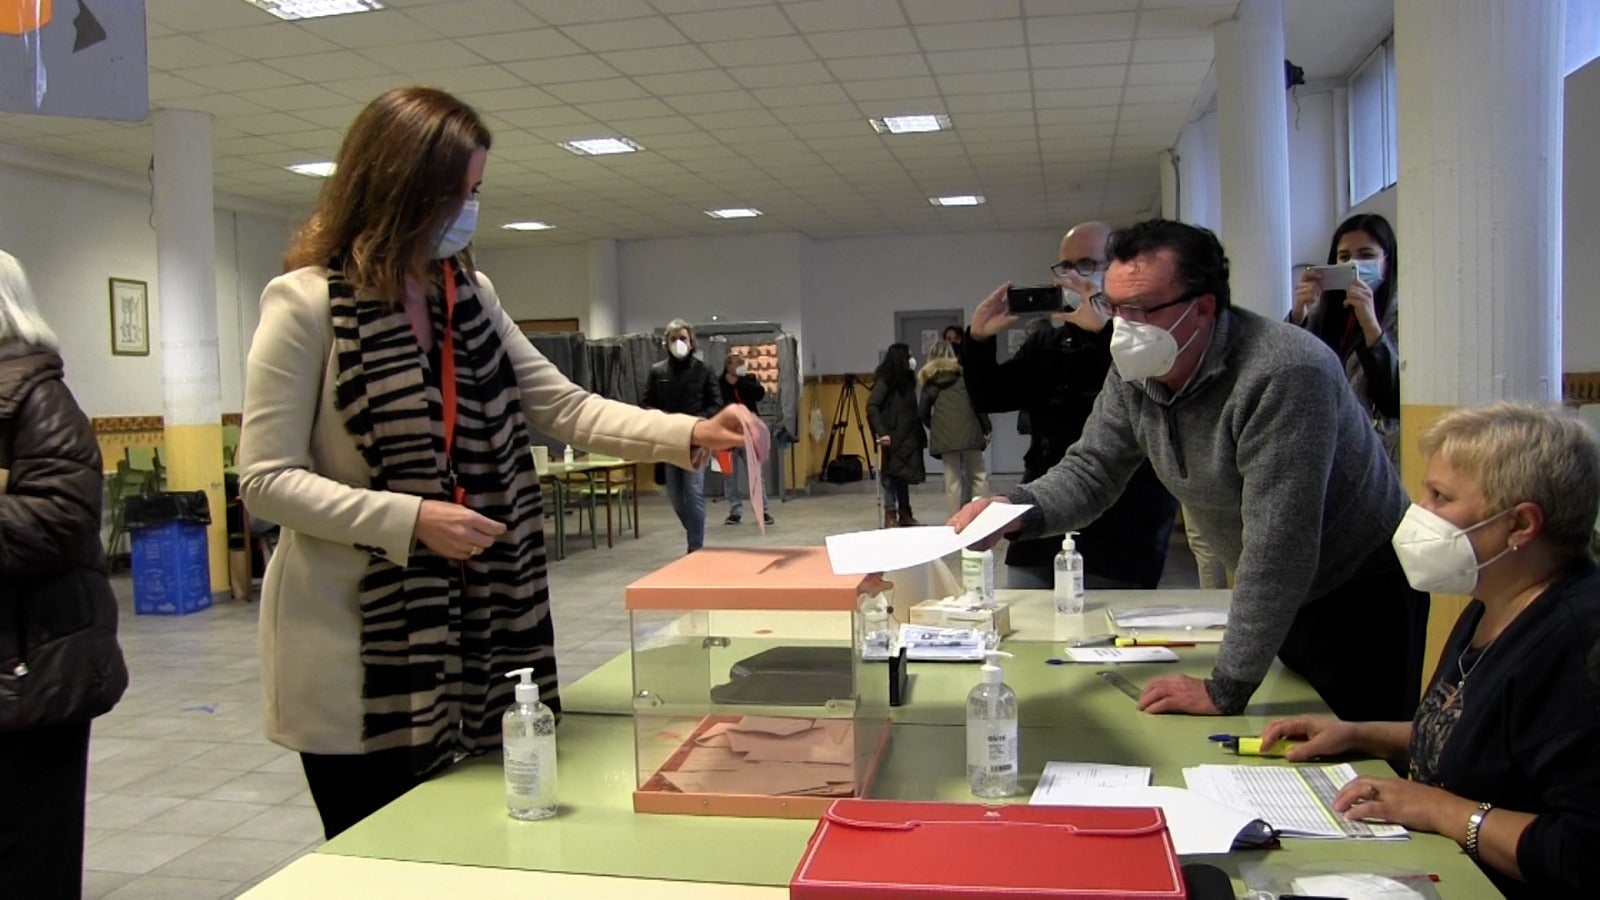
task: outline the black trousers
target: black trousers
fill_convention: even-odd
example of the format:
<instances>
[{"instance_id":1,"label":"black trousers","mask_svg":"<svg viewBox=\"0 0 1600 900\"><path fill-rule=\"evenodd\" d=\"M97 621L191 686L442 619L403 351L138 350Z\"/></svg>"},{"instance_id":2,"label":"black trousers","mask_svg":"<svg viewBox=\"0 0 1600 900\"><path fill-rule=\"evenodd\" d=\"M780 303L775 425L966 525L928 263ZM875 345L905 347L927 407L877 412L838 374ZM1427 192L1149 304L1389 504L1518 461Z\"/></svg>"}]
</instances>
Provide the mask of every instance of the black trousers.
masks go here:
<instances>
[{"instance_id":1,"label":"black trousers","mask_svg":"<svg viewBox=\"0 0 1600 900\"><path fill-rule=\"evenodd\" d=\"M0 897L79 900L82 890L86 784L90 726L87 721L0 734L0 772L6 786L0 792Z\"/></svg>"},{"instance_id":2,"label":"black trousers","mask_svg":"<svg viewBox=\"0 0 1600 900\"><path fill-rule=\"evenodd\" d=\"M343 755L300 754L310 791L323 824L325 837L331 839L427 779L411 773L409 749L396 749L365 754Z\"/></svg>"},{"instance_id":3,"label":"black trousers","mask_svg":"<svg viewBox=\"0 0 1600 900\"><path fill-rule=\"evenodd\" d=\"M1351 578L1332 592L1309 603L1299 611L1277 656L1287 667L1307 679L1338 717L1348 721L1411 721L1420 698L1429 596L1411 588L1391 547L1387 543L1362 564Z\"/></svg>"},{"instance_id":4,"label":"black trousers","mask_svg":"<svg viewBox=\"0 0 1600 900\"><path fill-rule=\"evenodd\" d=\"M908 517L912 515L909 486L908 482L886 475L882 475L882 482L886 497L892 491L900 514Z\"/></svg>"}]
</instances>

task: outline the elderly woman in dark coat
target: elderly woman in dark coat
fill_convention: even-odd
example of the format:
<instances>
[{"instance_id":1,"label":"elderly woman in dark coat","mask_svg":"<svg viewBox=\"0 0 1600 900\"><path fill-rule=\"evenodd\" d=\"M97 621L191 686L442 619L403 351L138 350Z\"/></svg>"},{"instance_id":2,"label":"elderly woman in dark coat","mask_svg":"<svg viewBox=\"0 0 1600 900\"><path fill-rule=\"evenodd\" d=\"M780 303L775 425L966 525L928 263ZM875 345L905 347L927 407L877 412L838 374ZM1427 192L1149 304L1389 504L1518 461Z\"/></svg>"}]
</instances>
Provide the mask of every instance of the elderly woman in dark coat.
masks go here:
<instances>
[{"instance_id":1,"label":"elderly woman in dark coat","mask_svg":"<svg viewBox=\"0 0 1600 900\"><path fill-rule=\"evenodd\" d=\"M912 515L908 486L925 481L924 452L927 440L918 405L914 362L906 343L891 344L876 372L875 382L868 402L868 420L880 448L882 484L886 527L920 525Z\"/></svg>"}]
</instances>

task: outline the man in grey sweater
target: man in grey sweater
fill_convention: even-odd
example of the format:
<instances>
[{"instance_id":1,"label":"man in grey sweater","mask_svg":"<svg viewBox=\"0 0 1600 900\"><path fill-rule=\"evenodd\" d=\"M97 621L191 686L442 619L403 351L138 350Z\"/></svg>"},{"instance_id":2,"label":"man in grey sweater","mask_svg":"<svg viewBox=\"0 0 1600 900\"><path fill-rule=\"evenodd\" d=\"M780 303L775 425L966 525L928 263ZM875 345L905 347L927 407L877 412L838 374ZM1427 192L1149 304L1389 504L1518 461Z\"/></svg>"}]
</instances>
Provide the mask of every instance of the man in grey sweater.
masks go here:
<instances>
[{"instance_id":1,"label":"man in grey sweater","mask_svg":"<svg viewBox=\"0 0 1600 900\"><path fill-rule=\"evenodd\" d=\"M1277 655L1312 684L1340 717L1349 720L1410 720L1419 695L1427 598L1409 588L1389 541L1409 502L1396 474L1334 355L1314 335L1230 306L1227 260L1216 237L1204 228L1151 219L1115 236L1104 291L1091 300L1115 323L1111 349L1114 364L1079 440L1047 474L1012 491L1008 501L1036 506L1012 528L1023 537L1063 533L1091 521L1116 499L1132 472L1148 457L1161 481L1177 497L1236 575L1229 626L1211 677L1204 681L1180 675L1151 679L1139 703L1149 713L1240 714ZM960 530L994 497L968 505L952 522Z\"/></svg>"}]
</instances>

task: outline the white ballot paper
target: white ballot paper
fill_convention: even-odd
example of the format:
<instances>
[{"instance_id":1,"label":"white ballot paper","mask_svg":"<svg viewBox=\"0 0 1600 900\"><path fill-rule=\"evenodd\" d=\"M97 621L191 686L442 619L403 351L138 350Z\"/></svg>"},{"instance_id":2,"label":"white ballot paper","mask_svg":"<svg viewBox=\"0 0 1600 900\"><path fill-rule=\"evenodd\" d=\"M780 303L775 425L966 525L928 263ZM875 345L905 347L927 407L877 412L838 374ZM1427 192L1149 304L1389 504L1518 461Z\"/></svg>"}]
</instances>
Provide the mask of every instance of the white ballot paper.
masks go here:
<instances>
[{"instance_id":1,"label":"white ballot paper","mask_svg":"<svg viewBox=\"0 0 1600 900\"><path fill-rule=\"evenodd\" d=\"M1107 663L1112 664L1127 663L1175 662L1180 659L1175 652L1166 646L1120 648L1116 647L1067 647L1064 651L1069 659L1076 663Z\"/></svg>"},{"instance_id":2,"label":"white ballot paper","mask_svg":"<svg viewBox=\"0 0 1600 900\"><path fill-rule=\"evenodd\" d=\"M1093 807L1156 807L1162 809L1177 854L1181 856L1201 854L1219 854L1229 852L1236 836L1251 826L1255 816L1189 790L1174 787L1133 784L1118 787L1094 786L1069 779L1046 782L1051 767L1059 764L1049 763L1037 789L1029 800L1030 805L1059 805Z\"/></svg>"},{"instance_id":3,"label":"white ballot paper","mask_svg":"<svg viewBox=\"0 0 1600 900\"><path fill-rule=\"evenodd\" d=\"M955 552L994 534L1032 508L1029 504L992 503L961 534L949 525L870 530L827 536L826 544L832 569L835 575L883 573L923 564Z\"/></svg>"}]
</instances>

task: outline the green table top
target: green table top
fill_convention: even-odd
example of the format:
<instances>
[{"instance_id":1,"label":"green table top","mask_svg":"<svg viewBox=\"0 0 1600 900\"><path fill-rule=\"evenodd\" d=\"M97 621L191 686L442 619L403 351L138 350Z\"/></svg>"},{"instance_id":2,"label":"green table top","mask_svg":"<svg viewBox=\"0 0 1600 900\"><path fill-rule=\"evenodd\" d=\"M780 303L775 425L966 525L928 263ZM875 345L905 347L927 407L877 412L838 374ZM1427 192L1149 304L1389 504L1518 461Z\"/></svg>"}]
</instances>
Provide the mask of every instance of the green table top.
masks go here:
<instances>
[{"instance_id":1,"label":"green table top","mask_svg":"<svg viewBox=\"0 0 1600 900\"><path fill-rule=\"evenodd\" d=\"M558 732L561 814L537 824L513 821L504 810L502 771L497 756L470 761L417 788L322 847L322 853L454 864L688 881L786 885L815 825L809 821L635 814L632 810L635 765L630 663L625 653L563 691L566 714ZM1044 660L1061 654L1056 634L1036 643L1021 629L1005 648L1018 656L1006 663L1006 681L1019 693L1023 779L1015 802L1025 802L1046 762L1060 760L1151 766L1157 785L1183 786L1182 767L1204 763L1283 764L1226 756L1206 739L1212 732L1257 733L1271 717L1325 709L1303 680L1275 666L1245 715L1230 717L1151 716L1139 713L1131 699L1094 676L1097 665L1049 665ZM915 663L908 706L895 710L889 748L869 795L877 798L973 801L966 783L963 697L977 680L977 664ZM1240 866L1254 861L1276 866L1326 867L1347 862L1373 872L1424 871L1440 875L1439 892L1449 899L1499 896L1453 842L1435 835L1415 834L1406 841L1287 840L1282 850L1188 858L1222 866L1237 878ZM1214 645L1179 649L1180 663L1119 666L1118 672L1137 685L1160 673L1207 674L1217 649ZM1388 774L1387 766L1377 760L1355 763L1363 773Z\"/></svg>"}]
</instances>

